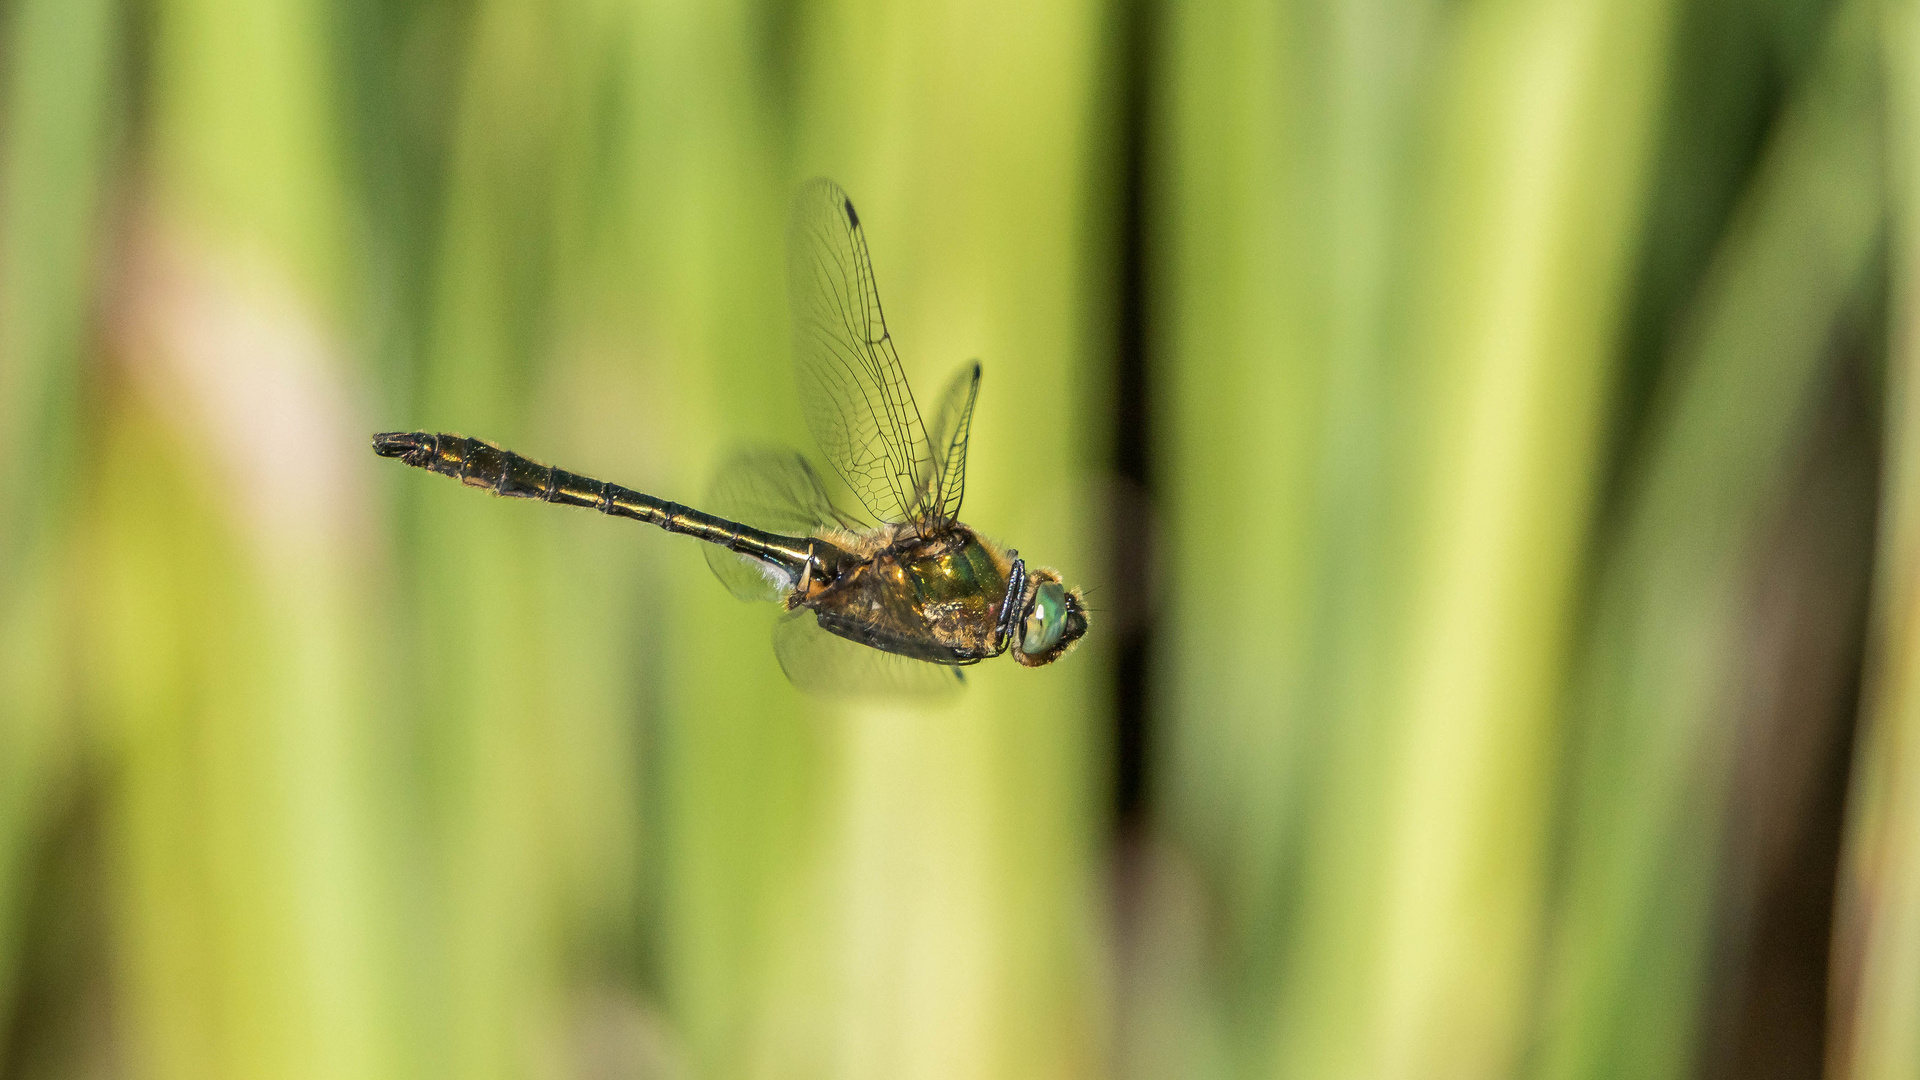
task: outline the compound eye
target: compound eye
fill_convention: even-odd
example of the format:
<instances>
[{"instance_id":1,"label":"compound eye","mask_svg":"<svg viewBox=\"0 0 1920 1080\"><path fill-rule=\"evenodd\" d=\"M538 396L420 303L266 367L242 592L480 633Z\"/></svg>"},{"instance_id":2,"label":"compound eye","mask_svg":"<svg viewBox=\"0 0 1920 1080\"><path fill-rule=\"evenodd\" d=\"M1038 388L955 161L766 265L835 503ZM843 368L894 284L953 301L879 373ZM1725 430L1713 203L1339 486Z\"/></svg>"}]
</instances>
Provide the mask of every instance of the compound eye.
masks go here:
<instances>
[{"instance_id":1,"label":"compound eye","mask_svg":"<svg viewBox=\"0 0 1920 1080\"><path fill-rule=\"evenodd\" d=\"M1046 653L1057 645L1064 631L1067 606L1064 586L1058 583L1044 583L1037 588L1033 604L1025 620L1020 648L1026 655L1035 656Z\"/></svg>"}]
</instances>

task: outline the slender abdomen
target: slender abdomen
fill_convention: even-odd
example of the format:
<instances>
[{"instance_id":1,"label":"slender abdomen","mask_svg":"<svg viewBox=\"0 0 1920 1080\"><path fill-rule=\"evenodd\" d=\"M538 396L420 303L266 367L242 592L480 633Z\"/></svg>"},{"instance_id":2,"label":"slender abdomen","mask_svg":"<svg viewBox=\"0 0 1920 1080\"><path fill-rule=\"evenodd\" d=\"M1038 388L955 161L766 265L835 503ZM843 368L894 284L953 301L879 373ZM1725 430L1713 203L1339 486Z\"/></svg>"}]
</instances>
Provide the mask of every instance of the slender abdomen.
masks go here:
<instances>
[{"instance_id":1,"label":"slender abdomen","mask_svg":"<svg viewBox=\"0 0 1920 1080\"><path fill-rule=\"evenodd\" d=\"M541 464L480 440L446 433L396 432L373 435L374 452L500 495L595 509L612 516L631 518L780 565L798 578L810 557L814 560L814 574L827 573L830 565L836 569L844 554L817 539L780 536L735 523L617 485Z\"/></svg>"}]
</instances>

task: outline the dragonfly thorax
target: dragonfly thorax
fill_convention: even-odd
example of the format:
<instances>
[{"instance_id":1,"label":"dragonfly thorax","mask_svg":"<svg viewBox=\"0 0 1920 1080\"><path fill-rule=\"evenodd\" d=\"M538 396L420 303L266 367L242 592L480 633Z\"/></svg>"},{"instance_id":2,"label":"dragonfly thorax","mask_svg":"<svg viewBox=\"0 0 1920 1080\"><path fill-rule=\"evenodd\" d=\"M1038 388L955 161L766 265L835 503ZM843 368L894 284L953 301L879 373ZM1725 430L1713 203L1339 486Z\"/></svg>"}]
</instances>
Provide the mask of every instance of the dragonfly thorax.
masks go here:
<instances>
[{"instance_id":1,"label":"dragonfly thorax","mask_svg":"<svg viewBox=\"0 0 1920 1080\"><path fill-rule=\"evenodd\" d=\"M831 572L826 568L788 596L789 609L811 608L823 629L851 640L900 655L946 664L968 665L1010 650L1023 666L1041 666L1062 656L1087 629L1078 594L1065 588L1058 573L1045 567L1028 572L1023 561L957 522L928 533L917 526L891 525L864 535L830 530L815 539L842 560Z\"/></svg>"},{"instance_id":2,"label":"dragonfly thorax","mask_svg":"<svg viewBox=\"0 0 1920 1080\"><path fill-rule=\"evenodd\" d=\"M806 591L796 588L787 601L789 608L811 608L823 629L892 653L945 664L970 664L1003 652L1008 644L1000 631L1011 563L1006 553L957 522L930 534L905 526L889 526L869 534L828 533L818 538L847 555L850 561L831 577L816 578Z\"/></svg>"}]
</instances>

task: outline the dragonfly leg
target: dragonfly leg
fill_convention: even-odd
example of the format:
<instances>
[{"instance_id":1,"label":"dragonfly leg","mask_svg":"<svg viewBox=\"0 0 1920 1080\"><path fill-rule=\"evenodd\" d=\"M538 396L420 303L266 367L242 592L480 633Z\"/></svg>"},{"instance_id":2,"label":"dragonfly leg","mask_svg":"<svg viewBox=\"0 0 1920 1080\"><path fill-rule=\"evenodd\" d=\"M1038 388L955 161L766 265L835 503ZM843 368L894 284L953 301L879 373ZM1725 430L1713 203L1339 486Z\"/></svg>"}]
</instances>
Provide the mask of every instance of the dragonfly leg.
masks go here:
<instances>
[{"instance_id":1,"label":"dragonfly leg","mask_svg":"<svg viewBox=\"0 0 1920 1080\"><path fill-rule=\"evenodd\" d=\"M1024 560L1015 557L1008 580L1008 585L995 631L994 646L996 653L1005 649L1015 623L1019 616L1019 605L1024 600L1027 575Z\"/></svg>"}]
</instances>

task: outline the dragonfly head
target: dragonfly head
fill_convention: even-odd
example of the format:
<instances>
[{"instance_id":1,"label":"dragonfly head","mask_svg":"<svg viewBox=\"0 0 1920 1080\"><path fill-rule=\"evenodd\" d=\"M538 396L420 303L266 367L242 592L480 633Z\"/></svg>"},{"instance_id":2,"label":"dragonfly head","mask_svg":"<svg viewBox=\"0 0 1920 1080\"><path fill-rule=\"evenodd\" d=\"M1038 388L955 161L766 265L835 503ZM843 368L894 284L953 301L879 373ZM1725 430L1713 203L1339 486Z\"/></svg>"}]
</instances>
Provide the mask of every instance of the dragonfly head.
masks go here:
<instances>
[{"instance_id":1,"label":"dragonfly head","mask_svg":"<svg viewBox=\"0 0 1920 1080\"><path fill-rule=\"evenodd\" d=\"M1029 573L1020 609L1021 616L1015 636L1014 658L1022 665L1032 667L1047 665L1065 654L1086 633L1088 622L1079 592L1066 587L1057 571L1046 568L1036 568Z\"/></svg>"}]
</instances>

